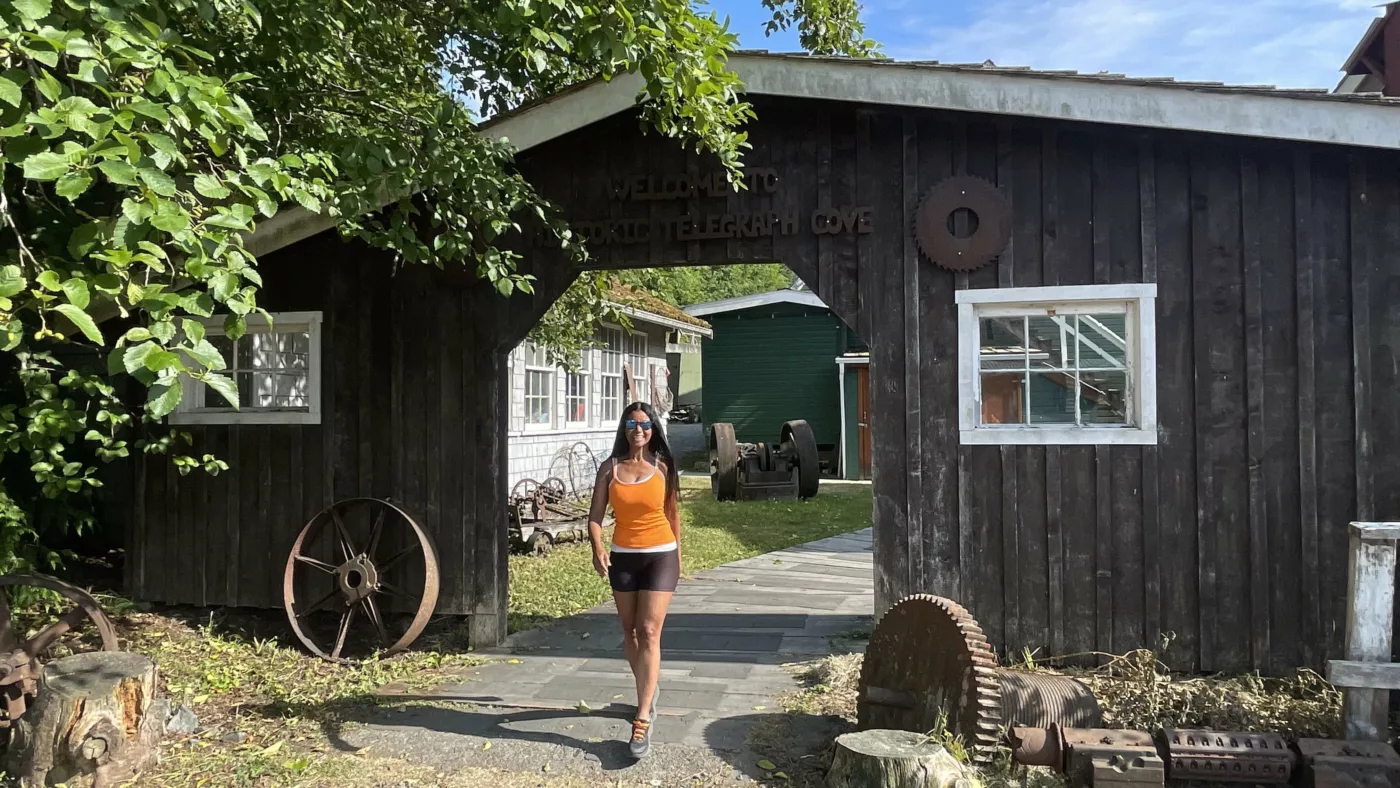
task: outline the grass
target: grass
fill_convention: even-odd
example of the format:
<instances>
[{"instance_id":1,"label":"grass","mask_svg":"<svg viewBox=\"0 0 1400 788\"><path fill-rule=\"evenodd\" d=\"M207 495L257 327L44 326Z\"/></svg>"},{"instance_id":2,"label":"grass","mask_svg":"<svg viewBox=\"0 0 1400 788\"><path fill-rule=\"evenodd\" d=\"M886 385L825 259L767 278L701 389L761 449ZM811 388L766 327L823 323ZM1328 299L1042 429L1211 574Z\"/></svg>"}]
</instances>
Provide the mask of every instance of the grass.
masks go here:
<instances>
[{"instance_id":1,"label":"grass","mask_svg":"<svg viewBox=\"0 0 1400 788\"><path fill-rule=\"evenodd\" d=\"M683 573L688 576L720 565L819 539L863 529L870 525L872 501L870 487L827 487L809 501L716 502L710 494L708 478L683 478L680 503ZM510 557L509 576L510 588L509 627L512 632L528 629L556 619L580 613L610 599L608 584L593 571L591 549L587 541L560 545L543 557L520 555Z\"/></svg>"}]
</instances>

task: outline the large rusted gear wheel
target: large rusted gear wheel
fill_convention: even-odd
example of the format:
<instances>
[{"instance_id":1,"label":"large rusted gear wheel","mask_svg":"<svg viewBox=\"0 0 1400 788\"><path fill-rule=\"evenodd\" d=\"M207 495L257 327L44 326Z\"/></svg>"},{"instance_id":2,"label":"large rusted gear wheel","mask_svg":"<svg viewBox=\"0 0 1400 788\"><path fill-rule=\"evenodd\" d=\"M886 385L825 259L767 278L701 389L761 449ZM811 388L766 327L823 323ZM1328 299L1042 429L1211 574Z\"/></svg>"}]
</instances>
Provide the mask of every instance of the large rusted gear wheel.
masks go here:
<instances>
[{"instance_id":1,"label":"large rusted gear wheel","mask_svg":"<svg viewBox=\"0 0 1400 788\"><path fill-rule=\"evenodd\" d=\"M934 185L923 197L915 214L914 235L920 249L927 258L942 268L957 272L970 272L985 265L1002 253L1011 237L1011 207L1005 196L991 182L972 176L962 175L948 178ZM951 214L964 208L977 217L977 227L968 237L959 238L949 226Z\"/></svg>"},{"instance_id":2,"label":"large rusted gear wheel","mask_svg":"<svg viewBox=\"0 0 1400 788\"><path fill-rule=\"evenodd\" d=\"M995 654L978 624L964 607L946 598L921 594L902 599L879 618L867 648L859 683L858 726L861 730L888 729L927 733L944 724L948 733L959 738L973 757L981 762L992 758L1002 737L1001 690Z\"/></svg>"}]
</instances>

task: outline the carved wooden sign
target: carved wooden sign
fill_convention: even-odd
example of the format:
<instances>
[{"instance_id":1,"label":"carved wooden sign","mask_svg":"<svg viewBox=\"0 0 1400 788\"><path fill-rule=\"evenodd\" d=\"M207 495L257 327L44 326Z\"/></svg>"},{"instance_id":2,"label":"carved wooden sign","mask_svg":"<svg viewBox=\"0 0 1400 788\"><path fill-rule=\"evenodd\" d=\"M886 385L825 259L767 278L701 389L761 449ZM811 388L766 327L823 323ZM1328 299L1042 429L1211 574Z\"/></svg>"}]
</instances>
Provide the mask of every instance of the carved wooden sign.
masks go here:
<instances>
[{"instance_id":1,"label":"carved wooden sign","mask_svg":"<svg viewBox=\"0 0 1400 788\"><path fill-rule=\"evenodd\" d=\"M815 235L863 235L873 231L873 210L871 206L853 205L823 205L804 215L792 210L740 212L708 212L692 210L680 216L653 218L583 219L570 222L570 228L592 246L645 244L657 239L667 242L694 242L718 240L738 240L809 233ZM613 178L608 185L606 199L616 202L634 203L679 200L725 199L737 192L722 170L699 174L678 173L644 174ZM743 175L744 184L751 194L773 195L779 192L782 178L773 168L748 168Z\"/></svg>"}]
</instances>

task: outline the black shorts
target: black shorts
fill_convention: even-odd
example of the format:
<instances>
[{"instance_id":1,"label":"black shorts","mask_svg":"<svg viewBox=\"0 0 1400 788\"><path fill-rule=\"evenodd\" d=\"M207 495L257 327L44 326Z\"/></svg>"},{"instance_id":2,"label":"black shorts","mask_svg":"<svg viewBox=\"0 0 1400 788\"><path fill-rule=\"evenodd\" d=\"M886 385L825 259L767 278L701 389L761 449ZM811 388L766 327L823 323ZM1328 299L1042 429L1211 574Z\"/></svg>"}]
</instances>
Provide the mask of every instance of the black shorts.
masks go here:
<instances>
[{"instance_id":1,"label":"black shorts","mask_svg":"<svg viewBox=\"0 0 1400 788\"><path fill-rule=\"evenodd\" d=\"M660 592L674 592L678 583L680 572L680 564L677 550L673 549L662 552L638 553L611 551L610 557L609 580L613 591L620 592L653 591Z\"/></svg>"}]
</instances>

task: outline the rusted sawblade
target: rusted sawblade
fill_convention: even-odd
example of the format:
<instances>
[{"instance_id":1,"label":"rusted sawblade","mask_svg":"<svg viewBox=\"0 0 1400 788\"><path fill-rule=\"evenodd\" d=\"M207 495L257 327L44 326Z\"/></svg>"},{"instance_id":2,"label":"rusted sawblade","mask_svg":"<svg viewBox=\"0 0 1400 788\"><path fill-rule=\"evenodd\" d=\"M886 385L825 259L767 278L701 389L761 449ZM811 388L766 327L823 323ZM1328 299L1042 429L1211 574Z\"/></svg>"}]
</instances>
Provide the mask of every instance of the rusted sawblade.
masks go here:
<instances>
[{"instance_id":1,"label":"rusted sawblade","mask_svg":"<svg viewBox=\"0 0 1400 788\"><path fill-rule=\"evenodd\" d=\"M995 655L980 627L966 609L949 599L928 595L916 595L902 599L880 618L868 645L859 684L858 719L860 729L884 728L925 733L945 724L948 733L961 738L977 760L987 760L995 753L1001 734L1001 691Z\"/></svg>"},{"instance_id":2,"label":"rusted sawblade","mask_svg":"<svg viewBox=\"0 0 1400 788\"><path fill-rule=\"evenodd\" d=\"M340 501L313 517L299 534L288 557L283 580L284 606L294 633L311 652L331 661L346 662L351 631L358 620L367 627L372 649L387 656L406 650L424 630L435 608L439 590L439 568L435 546L430 534L406 512L388 501L370 498L354 498ZM331 629L316 626L315 614L324 619L332 612L337 623ZM401 629L394 621L408 618L408 624Z\"/></svg>"}]
</instances>

